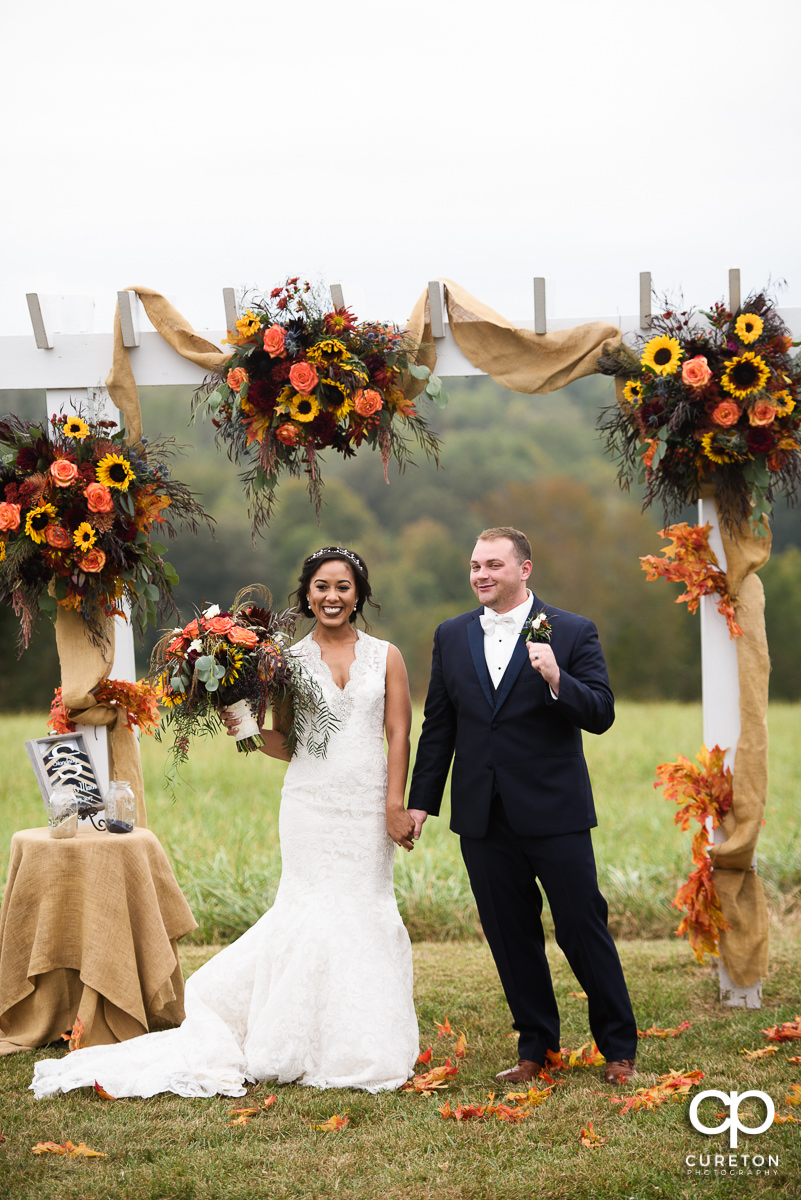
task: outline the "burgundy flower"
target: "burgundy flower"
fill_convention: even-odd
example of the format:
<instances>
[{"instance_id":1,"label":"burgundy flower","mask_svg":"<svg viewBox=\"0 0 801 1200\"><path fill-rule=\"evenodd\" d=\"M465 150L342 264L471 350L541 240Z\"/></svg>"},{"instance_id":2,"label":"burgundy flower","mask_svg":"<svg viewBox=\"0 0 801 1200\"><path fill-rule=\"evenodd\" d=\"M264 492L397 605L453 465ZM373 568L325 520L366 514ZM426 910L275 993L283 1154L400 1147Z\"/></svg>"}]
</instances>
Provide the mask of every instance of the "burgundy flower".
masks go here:
<instances>
[{"instance_id":1,"label":"burgundy flower","mask_svg":"<svg viewBox=\"0 0 801 1200\"><path fill-rule=\"evenodd\" d=\"M764 455L770 452L775 446L776 438L769 428L757 426L748 428L745 433L748 448L750 453L757 456Z\"/></svg>"}]
</instances>

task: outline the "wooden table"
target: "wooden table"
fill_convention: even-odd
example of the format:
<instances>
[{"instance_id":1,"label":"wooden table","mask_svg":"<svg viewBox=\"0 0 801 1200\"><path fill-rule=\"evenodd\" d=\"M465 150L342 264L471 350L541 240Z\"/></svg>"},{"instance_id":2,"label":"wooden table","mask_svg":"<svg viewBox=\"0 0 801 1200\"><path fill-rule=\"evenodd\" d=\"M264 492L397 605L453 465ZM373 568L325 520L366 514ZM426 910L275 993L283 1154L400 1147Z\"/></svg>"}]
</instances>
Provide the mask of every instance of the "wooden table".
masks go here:
<instances>
[{"instance_id":1,"label":"wooden table","mask_svg":"<svg viewBox=\"0 0 801 1200\"><path fill-rule=\"evenodd\" d=\"M9 874L0 915L0 1055L47 1045L72 1028L76 1015L83 1022L86 1045L112 1044L184 1020L183 983L176 942L197 926L158 839L148 829L136 829L127 835L113 835L81 832L71 839L52 839L46 828L16 832L11 841Z\"/></svg>"}]
</instances>

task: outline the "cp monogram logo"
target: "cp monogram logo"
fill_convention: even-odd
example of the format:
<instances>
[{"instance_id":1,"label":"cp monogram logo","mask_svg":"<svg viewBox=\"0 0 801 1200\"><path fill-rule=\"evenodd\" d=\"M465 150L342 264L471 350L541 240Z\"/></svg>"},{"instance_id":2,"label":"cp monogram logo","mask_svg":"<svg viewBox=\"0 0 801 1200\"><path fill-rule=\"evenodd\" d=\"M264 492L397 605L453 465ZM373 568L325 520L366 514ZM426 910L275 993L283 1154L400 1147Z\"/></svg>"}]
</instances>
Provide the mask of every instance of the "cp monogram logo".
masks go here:
<instances>
[{"instance_id":1,"label":"cp monogram logo","mask_svg":"<svg viewBox=\"0 0 801 1200\"><path fill-rule=\"evenodd\" d=\"M738 1144L738 1131L751 1135L762 1133L773 1123L775 1109L772 1099L764 1092L753 1090L742 1093L735 1091L728 1093L716 1090L707 1090L695 1096L690 1105L690 1122L697 1131L707 1134L720 1133L730 1129L730 1148L736 1148ZM709 1127L701 1123L697 1114L700 1103L707 1097L719 1098L728 1108L730 1115L719 1126ZM749 1127L741 1123L739 1119L740 1104L749 1097L757 1097L765 1105L766 1117L763 1123L757 1127Z\"/></svg>"}]
</instances>

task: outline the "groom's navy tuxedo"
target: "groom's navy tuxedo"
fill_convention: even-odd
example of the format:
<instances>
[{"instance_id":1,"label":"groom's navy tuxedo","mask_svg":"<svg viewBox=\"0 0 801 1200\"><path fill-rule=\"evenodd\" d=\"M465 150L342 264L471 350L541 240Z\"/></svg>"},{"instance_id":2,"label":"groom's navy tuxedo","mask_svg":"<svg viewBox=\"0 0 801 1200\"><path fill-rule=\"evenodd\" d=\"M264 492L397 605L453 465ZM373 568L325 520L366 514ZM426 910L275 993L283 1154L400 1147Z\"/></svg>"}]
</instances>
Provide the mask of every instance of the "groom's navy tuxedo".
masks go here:
<instances>
[{"instance_id":1,"label":"groom's navy tuxedo","mask_svg":"<svg viewBox=\"0 0 801 1200\"><path fill-rule=\"evenodd\" d=\"M590 1024L600 1050L609 1061L635 1057L637 1032L615 946L606 926L607 906L598 889L589 830L597 824L590 781L582 749L581 730L602 734L614 723L614 701L596 627L585 618L532 599L532 612L546 612L552 629L550 644L560 669L558 698L531 665L524 640L519 638L496 692L491 682L485 658L480 608L445 622L435 632L431 677L410 791L409 807L437 815L452 759L451 828L458 833L479 912L520 1035L519 1057L542 1063L546 1050L559 1050L559 1020L544 948L538 879L548 896L558 941L588 997Z\"/></svg>"}]
</instances>

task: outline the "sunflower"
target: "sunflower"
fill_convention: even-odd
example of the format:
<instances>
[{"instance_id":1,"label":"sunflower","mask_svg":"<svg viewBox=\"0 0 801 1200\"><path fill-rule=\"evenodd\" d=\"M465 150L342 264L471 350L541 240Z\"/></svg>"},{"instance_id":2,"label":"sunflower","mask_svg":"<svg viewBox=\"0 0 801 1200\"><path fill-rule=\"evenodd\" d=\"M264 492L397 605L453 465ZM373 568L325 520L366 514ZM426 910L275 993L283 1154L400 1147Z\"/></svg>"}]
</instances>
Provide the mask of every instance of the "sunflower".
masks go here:
<instances>
[{"instance_id":1,"label":"sunflower","mask_svg":"<svg viewBox=\"0 0 801 1200\"><path fill-rule=\"evenodd\" d=\"M795 401L788 390L785 389L773 394L772 399L777 411L777 416L787 416L792 412L795 406Z\"/></svg>"},{"instance_id":2,"label":"sunflower","mask_svg":"<svg viewBox=\"0 0 801 1200\"><path fill-rule=\"evenodd\" d=\"M131 483L135 478L135 474L127 460L122 454L108 454L97 463L96 470L96 478L98 482L109 488L116 488L122 491L126 491Z\"/></svg>"},{"instance_id":3,"label":"sunflower","mask_svg":"<svg viewBox=\"0 0 801 1200\"><path fill-rule=\"evenodd\" d=\"M4 560L6 556L6 546L4 541L0 540L0 563Z\"/></svg>"},{"instance_id":4,"label":"sunflower","mask_svg":"<svg viewBox=\"0 0 801 1200\"><path fill-rule=\"evenodd\" d=\"M657 374L665 376L675 373L678 368L683 352L680 344L676 338L664 334L650 339L645 345L640 360L643 365Z\"/></svg>"},{"instance_id":5,"label":"sunflower","mask_svg":"<svg viewBox=\"0 0 801 1200\"><path fill-rule=\"evenodd\" d=\"M234 648L227 648L221 658L221 665L226 668L226 673L221 682L222 686L230 685L237 679L243 662L243 652Z\"/></svg>"},{"instance_id":6,"label":"sunflower","mask_svg":"<svg viewBox=\"0 0 801 1200\"><path fill-rule=\"evenodd\" d=\"M715 441L717 435L714 430L703 435L701 439L701 443L704 455L713 462L720 464L725 464L735 462L742 458L742 455L737 454L733 447L730 447L731 452L721 446L719 442Z\"/></svg>"},{"instance_id":7,"label":"sunflower","mask_svg":"<svg viewBox=\"0 0 801 1200\"><path fill-rule=\"evenodd\" d=\"M763 331L764 325L762 318L755 314L751 313L743 313L737 319L735 326L735 333L739 340L745 344L750 344L757 340Z\"/></svg>"},{"instance_id":8,"label":"sunflower","mask_svg":"<svg viewBox=\"0 0 801 1200\"><path fill-rule=\"evenodd\" d=\"M95 544L97 535L92 525L87 522L82 522L77 528L73 536L73 540L76 547L80 550L88 550Z\"/></svg>"},{"instance_id":9,"label":"sunflower","mask_svg":"<svg viewBox=\"0 0 801 1200\"><path fill-rule=\"evenodd\" d=\"M297 394L293 398L291 404L288 405L288 414L291 419L304 423L312 421L318 414L320 410L320 404L314 395Z\"/></svg>"},{"instance_id":10,"label":"sunflower","mask_svg":"<svg viewBox=\"0 0 801 1200\"><path fill-rule=\"evenodd\" d=\"M320 363L329 358L339 359L344 357L348 354L347 347L340 339L333 337L327 337L319 341L307 351L306 357L309 362Z\"/></svg>"},{"instance_id":11,"label":"sunflower","mask_svg":"<svg viewBox=\"0 0 801 1200\"><path fill-rule=\"evenodd\" d=\"M339 419L347 415L353 409L353 398L347 386L342 382L334 380L326 380L322 386L322 397L329 412Z\"/></svg>"},{"instance_id":12,"label":"sunflower","mask_svg":"<svg viewBox=\"0 0 801 1200\"><path fill-rule=\"evenodd\" d=\"M751 351L747 351L727 362L724 374L721 379L722 386L731 394L740 399L745 398L764 387L770 375L769 367L760 356Z\"/></svg>"},{"instance_id":13,"label":"sunflower","mask_svg":"<svg viewBox=\"0 0 801 1200\"><path fill-rule=\"evenodd\" d=\"M641 381L637 379L630 379L625 385L623 391L624 398L628 403L637 404L641 403L643 396L643 385Z\"/></svg>"},{"instance_id":14,"label":"sunflower","mask_svg":"<svg viewBox=\"0 0 801 1200\"><path fill-rule=\"evenodd\" d=\"M26 518L25 527L25 532L35 543L40 544L44 543L46 539L46 530L52 519L56 517L56 509L50 504L45 504L31 509Z\"/></svg>"},{"instance_id":15,"label":"sunflower","mask_svg":"<svg viewBox=\"0 0 801 1200\"><path fill-rule=\"evenodd\" d=\"M75 438L82 440L89 435L90 431L89 426L80 418L76 416L70 416L65 422L62 428L63 434L69 438Z\"/></svg>"}]
</instances>

